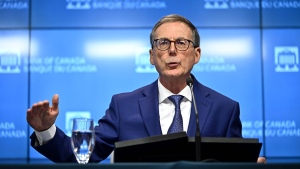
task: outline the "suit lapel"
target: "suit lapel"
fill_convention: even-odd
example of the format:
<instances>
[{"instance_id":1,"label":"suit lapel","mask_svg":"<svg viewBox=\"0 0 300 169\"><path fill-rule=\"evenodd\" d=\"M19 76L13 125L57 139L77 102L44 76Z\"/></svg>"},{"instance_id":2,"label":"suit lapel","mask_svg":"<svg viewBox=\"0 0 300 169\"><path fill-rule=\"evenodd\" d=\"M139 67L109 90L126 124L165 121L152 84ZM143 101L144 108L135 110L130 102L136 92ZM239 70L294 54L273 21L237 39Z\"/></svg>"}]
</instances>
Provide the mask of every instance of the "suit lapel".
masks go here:
<instances>
[{"instance_id":1,"label":"suit lapel","mask_svg":"<svg viewBox=\"0 0 300 169\"><path fill-rule=\"evenodd\" d=\"M141 112L142 117L147 130L150 136L162 135L162 133L159 118L159 110L158 105L159 107L158 98L158 91L157 80L151 84L147 87L145 89L143 92L143 96L139 100L139 104ZM209 95L209 91L207 91L194 77L194 85L193 89L195 97L198 113L200 128L202 134L205 129L205 124L211 108L212 102L213 101L206 97ZM195 136L196 130L196 122L194 105L192 103L189 125L187 133L187 135L192 137Z\"/></svg>"},{"instance_id":2,"label":"suit lapel","mask_svg":"<svg viewBox=\"0 0 300 169\"><path fill-rule=\"evenodd\" d=\"M198 113L199 120L200 130L202 134L205 129L205 125L207 118L209 114L212 103L212 102L213 101L206 97L210 94L209 93L194 77L194 85L193 90L196 102ZM192 103L190 119L187 135L192 137L195 136L196 130L196 118L194 105Z\"/></svg>"},{"instance_id":3,"label":"suit lapel","mask_svg":"<svg viewBox=\"0 0 300 169\"><path fill-rule=\"evenodd\" d=\"M145 89L143 92L144 98L143 96L140 100L139 98L139 104L141 112L141 115L145 124L146 127L149 134L149 136L161 135L162 134L161 129L159 118L159 111L158 104L159 106L158 99L158 92L157 79L156 81L147 87Z\"/></svg>"}]
</instances>

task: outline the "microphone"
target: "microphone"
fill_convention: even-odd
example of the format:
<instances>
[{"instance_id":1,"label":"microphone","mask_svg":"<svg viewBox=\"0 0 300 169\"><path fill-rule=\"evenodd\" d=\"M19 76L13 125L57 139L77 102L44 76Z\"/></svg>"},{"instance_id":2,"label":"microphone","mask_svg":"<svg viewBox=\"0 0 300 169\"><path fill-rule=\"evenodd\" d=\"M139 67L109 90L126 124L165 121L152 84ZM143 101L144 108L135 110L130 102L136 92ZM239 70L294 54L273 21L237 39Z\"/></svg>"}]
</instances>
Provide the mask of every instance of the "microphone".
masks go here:
<instances>
[{"instance_id":1,"label":"microphone","mask_svg":"<svg viewBox=\"0 0 300 169\"><path fill-rule=\"evenodd\" d=\"M193 79L189 76L186 80L187 85L190 87L192 98L193 102L192 103L194 106L196 118L196 133L195 138L196 154L196 161L201 161L201 139L200 132L199 121L198 112L195 100L193 89Z\"/></svg>"}]
</instances>

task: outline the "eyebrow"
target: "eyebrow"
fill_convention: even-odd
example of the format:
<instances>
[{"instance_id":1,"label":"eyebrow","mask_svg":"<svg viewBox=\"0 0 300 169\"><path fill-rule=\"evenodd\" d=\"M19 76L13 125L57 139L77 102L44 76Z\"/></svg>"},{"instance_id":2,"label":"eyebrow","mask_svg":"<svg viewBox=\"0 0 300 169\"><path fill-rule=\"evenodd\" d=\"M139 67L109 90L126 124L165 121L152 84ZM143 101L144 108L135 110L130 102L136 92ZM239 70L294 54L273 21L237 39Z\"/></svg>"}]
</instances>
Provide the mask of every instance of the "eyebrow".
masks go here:
<instances>
[{"instance_id":1,"label":"eyebrow","mask_svg":"<svg viewBox=\"0 0 300 169\"><path fill-rule=\"evenodd\" d=\"M188 39L189 38L179 37L175 39L174 40ZM164 37L160 37L162 38L155 38L158 39L166 39L171 40L171 39Z\"/></svg>"}]
</instances>

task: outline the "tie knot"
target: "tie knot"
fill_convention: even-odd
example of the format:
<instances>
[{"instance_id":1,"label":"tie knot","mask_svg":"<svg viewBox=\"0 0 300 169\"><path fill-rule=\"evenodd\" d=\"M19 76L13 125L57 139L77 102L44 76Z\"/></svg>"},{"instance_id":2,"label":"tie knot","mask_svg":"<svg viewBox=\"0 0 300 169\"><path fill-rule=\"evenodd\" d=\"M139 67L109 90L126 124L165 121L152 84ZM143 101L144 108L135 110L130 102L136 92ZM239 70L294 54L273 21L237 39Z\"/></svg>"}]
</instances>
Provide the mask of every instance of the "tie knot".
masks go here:
<instances>
[{"instance_id":1,"label":"tie knot","mask_svg":"<svg viewBox=\"0 0 300 169\"><path fill-rule=\"evenodd\" d=\"M172 95L167 98L176 105L175 106L175 107L179 107L180 105L181 100L182 102L183 96L181 95Z\"/></svg>"}]
</instances>

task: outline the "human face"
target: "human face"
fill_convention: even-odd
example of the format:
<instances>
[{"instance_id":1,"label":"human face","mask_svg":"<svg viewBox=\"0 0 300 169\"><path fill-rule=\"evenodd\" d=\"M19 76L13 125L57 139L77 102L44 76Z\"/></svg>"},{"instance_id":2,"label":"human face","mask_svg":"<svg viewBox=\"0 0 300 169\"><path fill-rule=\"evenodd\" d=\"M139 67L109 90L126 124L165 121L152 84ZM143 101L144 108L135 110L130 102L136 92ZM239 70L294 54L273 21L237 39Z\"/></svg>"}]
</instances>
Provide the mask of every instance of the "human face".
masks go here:
<instances>
[{"instance_id":1,"label":"human face","mask_svg":"<svg viewBox=\"0 0 300 169\"><path fill-rule=\"evenodd\" d=\"M164 51L158 50L154 45L153 49L150 49L150 63L155 66L161 78L178 77L185 77L189 76L194 64L197 64L200 58L201 51L199 47L194 48L193 44L191 43L186 51L178 51L175 46L174 42L172 42L170 48ZM181 22L173 22L171 23L165 23L158 27L155 32L154 39L166 38L172 41L179 39L188 39L193 41L191 29L185 24Z\"/></svg>"}]
</instances>

